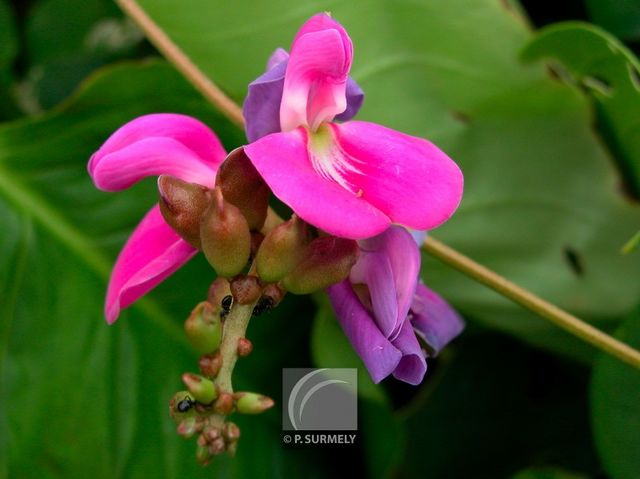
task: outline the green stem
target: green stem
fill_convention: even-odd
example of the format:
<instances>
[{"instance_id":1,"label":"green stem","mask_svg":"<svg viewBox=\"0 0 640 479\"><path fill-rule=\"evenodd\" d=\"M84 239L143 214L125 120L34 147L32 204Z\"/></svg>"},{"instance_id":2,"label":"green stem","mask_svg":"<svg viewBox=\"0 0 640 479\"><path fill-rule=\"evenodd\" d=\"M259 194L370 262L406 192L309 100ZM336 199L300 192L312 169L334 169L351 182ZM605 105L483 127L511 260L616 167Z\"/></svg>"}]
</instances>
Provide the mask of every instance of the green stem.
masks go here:
<instances>
[{"instance_id":1,"label":"green stem","mask_svg":"<svg viewBox=\"0 0 640 479\"><path fill-rule=\"evenodd\" d=\"M231 393L233 392L232 379L232 373L238 357L238 340L245 337L247 328L253 312L254 304L248 305L234 305L226 319L224 324L222 341L219 349L222 361L222 366L214 382L220 391Z\"/></svg>"},{"instance_id":2,"label":"green stem","mask_svg":"<svg viewBox=\"0 0 640 479\"><path fill-rule=\"evenodd\" d=\"M423 245L425 250L433 256L479 282L562 328L581 339L631 365L640 369L640 351L635 349L605 333L517 285L431 237L427 237Z\"/></svg>"}]
</instances>

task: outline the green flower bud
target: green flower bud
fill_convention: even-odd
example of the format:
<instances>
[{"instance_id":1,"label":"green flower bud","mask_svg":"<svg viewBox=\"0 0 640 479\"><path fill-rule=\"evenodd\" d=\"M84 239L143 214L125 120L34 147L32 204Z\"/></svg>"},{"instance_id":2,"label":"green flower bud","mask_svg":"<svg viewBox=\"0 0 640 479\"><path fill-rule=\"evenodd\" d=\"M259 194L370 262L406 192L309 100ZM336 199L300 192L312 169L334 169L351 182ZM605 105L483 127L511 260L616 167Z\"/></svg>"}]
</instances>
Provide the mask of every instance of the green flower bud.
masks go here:
<instances>
[{"instance_id":1,"label":"green flower bud","mask_svg":"<svg viewBox=\"0 0 640 479\"><path fill-rule=\"evenodd\" d=\"M228 422L223 425L222 433L227 441L231 443L231 442L235 442L239 439L240 435L240 429L234 422Z\"/></svg>"},{"instance_id":2,"label":"green flower bud","mask_svg":"<svg viewBox=\"0 0 640 479\"><path fill-rule=\"evenodd\" d=\"M190 417L181 421L178 425L177 429L177 433L181 436L185 438L189 438L193 436L199 429L198 425L198 421L196 417Z\"/></svg>"},{"instance_id":3,"label":"green flower bud","mask_svg":"<svg viewBox=\"0 0 640 479\"><path fill-rule=\"evenodd\" d=\"M182 377L183 382L195 400L202 404L210 404L217 398L218 394L213 382L208 379L198 375L190 373L184 373Z\"/></svg>"},{"instance_id":4,"label":"green flower bud","mask_svg":"<svg viewBox=\"0 0 640 479\"><path fill-rule=\"evenodd\" d=\"M209 203L208 189L200 185L185 182L172 176L163 175L158 178L158 188L160 196L159 206L164 219L182 238L196 248L200 248L200 220Z\"/></svg>"},{"instance_id":5,"label":"green flower bud","mask_svg":"<svg viewBox=\"0 0 640 479\"><path fill-rule=\"evenodd\" d=\"M220 166L216 176L216 187L220 187L225 199L240 209L246 219L251 230L259 231L264 224L267 214L270 190L249 159L244 152L244 148L240 147L232 151Z\"/></svg>"},{"instance_id":6,"label":"green flower bud","mask_svg":"<svg viewBox=\"0 0 640 479\"><path fill-rule=\"evenodd\" d=\"M258 251L255 261L258 275L264 282L277 282L294 269L299 262L303 259L310 240L306 223L293 214L291 219L277 226L266 235Z\"/></svg>"},{"instance_id":7,"label":"green flower bud","mask_svg":"<svg viewBox=\"0 0 640 479\"><path fill-rule=\"evenodd\" d=\"M241 393L237 393L236 408L238 412L245 414L259 414L274 406L274 401L268 397L260 394L248 392L243 392Z\"/></svg>"},{"instance_id":8,"label":"green flower bud","mask_svg":"<svg viewBox=\"0 0 640 479\"><path fill-rule=\"evenodd\" d=\"M314 239L309 245L303 259L292 272L283 279L282 283L287 290L295 294L307 294L327 287L345 279L356 261L359 250L356 241L337 237L326 236Z\"/></svg>"},{"instance_id":9,"label":"green flower bud","mask_svg":"<svg viewBox=\"0 0 640 479\"><path fill-rule=\"evenodd\" d=\"M209 353L217 349L220 345L222 334L222 327L220 315L221 309L208 302L200 302L194 309L185 323L185 329L188 339L197 351L201 354Z\"/></svg>"},{"instance_id":10,"label":"green flower bud","mask_svg":"<svg viewBox=\"0 0 640 479\"><path fill-rule=\"evenodd\" d=\"M205 465L209 464L211 458L208 447L206 446L198 445L197 449L196 450L196 459L199 464L204 466Z\"/></svg>"},{"instance_id":11,"label":"green flower bud","mask_svg":"<svg viewBox=\"0 0 640 479\"><path fill-rule=\"evenodd\" d=\"M237 207L225 200L220 189L216 188L213 192L213 199L202 218L200 228L201 245L206 258L219 275L223 277L232 277L240 273L245 267L250 256L251 238L248 224L241 212Z\"/></svg>"}]
</instances>

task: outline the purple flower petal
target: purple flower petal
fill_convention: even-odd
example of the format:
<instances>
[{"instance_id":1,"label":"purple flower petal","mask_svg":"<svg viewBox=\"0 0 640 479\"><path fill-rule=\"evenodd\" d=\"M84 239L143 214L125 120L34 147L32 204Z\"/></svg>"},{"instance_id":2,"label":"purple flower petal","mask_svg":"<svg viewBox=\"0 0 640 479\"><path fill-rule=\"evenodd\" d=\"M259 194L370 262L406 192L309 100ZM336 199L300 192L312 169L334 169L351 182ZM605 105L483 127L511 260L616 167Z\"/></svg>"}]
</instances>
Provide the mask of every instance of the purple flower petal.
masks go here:
<instances>
[{"instance_id":1,"label":"purple flower petal","mask_svg":"<svg viewBox=\"0 0 640 479\"><path fill-rule=\"evenodd\" d=\"M412 315L411 323L416 332L425 342L429 349L430 355L435 355L441 350L464 329L464 322L460 315L439 295L422 284L418 284L411 308Z\"/></svg>"},{"instance_id":2,"label":"purple flower petal","mask_svg":"<svg viewBox=\"0 0 640 479\"><path fill-rule=\"evenodd\" d=\"M346 90L347 109L342 113L338 114L334 119L343 122L347 121L353 118L361 108L364 101L364 92L356 82L350 76L347 81Z\"/></svg>"},{"instance_id":3,"label":"purple flower petal","mask_svg":"<svg viewBox=\"0 0 640 479\"><path fill-rule=\"evenodd\" d=\"M391 343L402 352L402 358L393 373L394 377L398 379L413 385L417 385L421 383L427 370L425 355L417 339L410 322L407 319L403 324L399 336Z\"/></svg>"},{"instance_id":4,"label":"purple flower petal","mask_svg":"<svg viewBox=\"0 0 640 479\"><path fill-rule=\"evenodd\" d=\"M384 232L372 238L358 241L362 253L350 275L350 281L355 284L360 283L367 285L370 293L373 315L383 334L391 340L395 339L406 320L415 293L421 261L419 250L415 244L410 233L403 228L396 226L392 226Z\"/></svg>"},{"instance_id":5,"label":"purple flower petal","mask_svg":"<svg viewBox=\"0 0 640 479\"><path fill-rule=\"evenodd\" d=\"M327 290L330 300L339 322L353 347L364 363L373 380L376 384L389 375L395 370L402 358L402 352L383 336L375 323L354 292L349 281L346 280L338 284L331 286Z\"/></svg>"},{"instance_id":6,"label":"purple flower petal","mask_svg":"<svg viewBox=\"0 0 640 479\"><path fill-rule=\"evenodd\" d=\"M245 129L248 142L253 142L264 136L281 131L280 118L280 108L284 86L284 79L289 56L285 50L278 48L272 55L267 63L267 71L251 83L248 88L248 94L243 105L243 113L245 120ZM346 87L346 96L347 106L344 112L336 116L336 120L347 121L354 117L362 106L364 99L364 93L355 81L349 76Z\"/></svg>"}]
</instances>

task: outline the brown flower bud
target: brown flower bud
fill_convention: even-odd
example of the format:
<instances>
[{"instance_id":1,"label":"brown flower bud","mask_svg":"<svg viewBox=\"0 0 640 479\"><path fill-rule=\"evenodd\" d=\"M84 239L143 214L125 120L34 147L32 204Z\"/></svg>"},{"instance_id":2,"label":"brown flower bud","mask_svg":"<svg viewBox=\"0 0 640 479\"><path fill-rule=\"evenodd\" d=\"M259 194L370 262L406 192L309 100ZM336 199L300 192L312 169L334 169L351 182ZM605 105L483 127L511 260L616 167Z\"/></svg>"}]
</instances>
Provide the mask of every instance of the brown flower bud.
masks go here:
<instances>
[{"instance_id":1,"label":"brown flower bud","mask_svg":"<svg viewBox=\"0 0 640 479\"><path fill-rule=\"evenodd\" d=\"M237 352L238 356L242 357L246 357L247 356L252 352L253 346L251 342L251 341L246 338L243 337L238 339L237 348Z\"/></svg>"},{"instance_id":2,"label":"brown flower bud","mask_svg":"<svg viewBox=\"0 0 640 479\"><path fill-rule=\"evenodd\" d=\"M200 225L201 246L206 258L219 275L225 277L233 277L241 272L247 264L250 254L251 238L247 222L238 208L224 199L220 188L213 190L212 201L203 216Z\"/></svg>"},{"instance_id":3,"label":"brown flower bud","mask_svg":"<svg viewBox=\"0 0 640 479\"><path fill-rule=\"evenodd\" d=\"M222 359L220 353L216 351L216 353L204 355L199 359L199 367L202 374L207 377L212 378L218 375L219 372L222 365Z\"/></svg>"},{"instance_id":4,"label":"brown flower bud","mask_svg":"<svg viewBox=\"0 0 640 479\"><path fill-rule=\"evenodd\" d=\"M164 219L182 238L196 248L200 248L200 220L209 203L208 189L200 185L185 182L177 178L162 174L158 179L158 189L160 197L159 206Z\"/></svg>"},{"instance_id":5,"label":"brown flower bud","mask_svg":"<svg viewBox=\"0 0 640 479\"><path fill-rule=\"evenodd\" d=\"M359 250L356 241L347 239L327 236L314 239L308 246L304 259L297 265L295 269L282 280L284 287L289 291L295 294L307 294L327 287L345 279L356 261Z\"/></svg>"},{"instance_id":6,"label":"brown flower bud","mask_svg":"<svg viewBox=\"0 0 640 479\"><path fill-rule=\"evenodd\" d=\"M225 199L239 208L245 217L251 230L259 231L264 224L267 213L270 190L249 159L244 152L244 148L240 147L232 151L220 166L216 176L216 187L220 187Z\"/></svg>"},{"instance_id":7,"label":"brown flower bud","mask_svg":"<svg viewBox=\"0 0 640 479\"><path fill-rule=\"evenodd\" d=\"M306 223L293 214L291 219L277 226L267 234L260 247L256 256L256 267L259 277L266 282L275 282L280 280L295 268L305 255L306 249L310 241Z\"/></svg>"},{"instance_id":8,"label":"brown flower bud","mask_svg":"<svg viewBox=\"0 0 640 479\"><path fill-rule=\"evenodd\" d=\"M262 290L260 283L257 277L253 276L243 276L235 278L231 282L231 289L234 300L239 304L245 305L253 303L260 297Z\"/></svg>"}]
</instances>

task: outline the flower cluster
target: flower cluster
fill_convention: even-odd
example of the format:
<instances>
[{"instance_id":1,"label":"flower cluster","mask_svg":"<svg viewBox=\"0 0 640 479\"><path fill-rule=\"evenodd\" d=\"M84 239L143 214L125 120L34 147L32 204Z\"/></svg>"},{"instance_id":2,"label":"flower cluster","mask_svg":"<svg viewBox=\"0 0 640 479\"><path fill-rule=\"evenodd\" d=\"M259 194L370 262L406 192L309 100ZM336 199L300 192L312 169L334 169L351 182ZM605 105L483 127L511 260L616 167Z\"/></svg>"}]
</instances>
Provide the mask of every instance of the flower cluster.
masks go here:
<instances>
[{"instance_id":1,"label":"flower cluster","mask_svg":"<svg viewBox=\"0 0 640 479\"><path fill-rule=\"evenodd\" d=\"M347 279L327 289L341 325L377 382L393 371L397 377L414 384L420 382L426 368L422 350L411 330L412 326L434 353L462 329L460 318L437 295L418 282L420 256L411 236L402 226L423 231L438 226L453 214L461 198L463 181L459 167L432 143L371 123L350 120L359 110L365 95L349 75L354 49L345 28L326 14L318 14L306 22L293 41L290 54L279 48L268 61L266 73L250 84L244 107L247 136L251 142L243 150L273 193L307 223L333 236L358 240L361 253ZM170 175L183 181L209 187L215 185L216 172L227 155L216 135L197 119L175 114L156 114L137 118L116 131L91 158L88 169L97 187L109 191L123 190L146 176ZM121 309L136 301L195 255L198 250L163 220L159 206L154 206L140 223L119 255L109 283L105 312L108 323L115 321Z\"/></svg>"},{"instance_id":2,"label":"flower cluster","mask_svg":"<svg viewBox=\"0 0 640 479\"><path fill-rule=\"evenodd\" d=\"M462 319L444 300L419 281L420 265L419 238L448 219L455 211L462 197L463 179L460 169L446 154L428 141L372 123L352 120L363 103L364 93L349 75L353 57L353 44L345 29L327 14L318 14L307 21L295 36L289 53L279 48L268 61L266 72L250 84L244 107L248 145L227 154L215 134L198 120L178 114L152 114L135 119L117 130L91 158L88 169L97 187L109 191L123 190L146 176L159 176L160 205L153 207L134 231L117 259L108 288L105 311L108 323L115 321L121 310L140 298L202 250L220 277L228 278L233 301L244 295L243 303L260 312L276 305L286 292L305 293L325 288L340 324L376 383L390 375L414 385L421 382L426 371L426 355L434 355L463 329ZM212 454L238 435L219 426L209 427L202 440ZM290 219L282 220L267 207L271 193L294 212Z\"/></svg>"}]
</instances>

